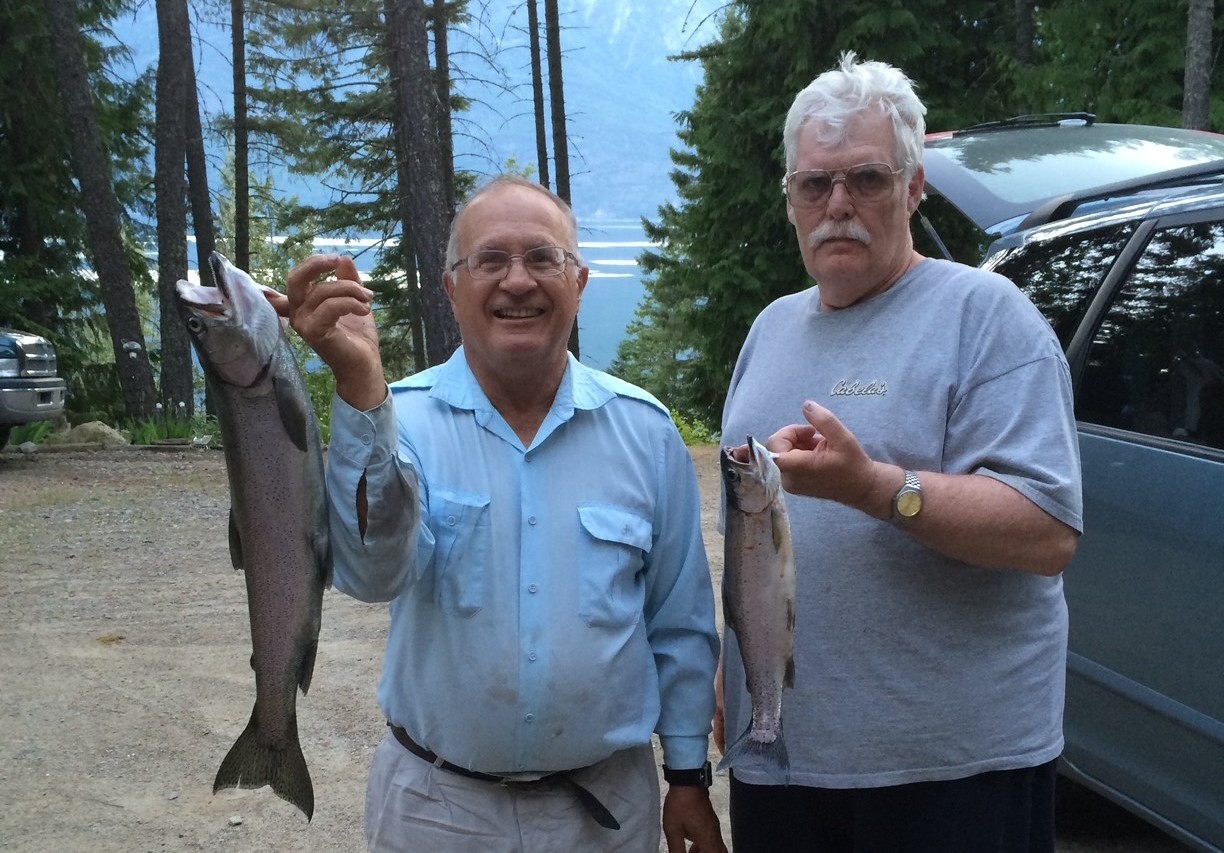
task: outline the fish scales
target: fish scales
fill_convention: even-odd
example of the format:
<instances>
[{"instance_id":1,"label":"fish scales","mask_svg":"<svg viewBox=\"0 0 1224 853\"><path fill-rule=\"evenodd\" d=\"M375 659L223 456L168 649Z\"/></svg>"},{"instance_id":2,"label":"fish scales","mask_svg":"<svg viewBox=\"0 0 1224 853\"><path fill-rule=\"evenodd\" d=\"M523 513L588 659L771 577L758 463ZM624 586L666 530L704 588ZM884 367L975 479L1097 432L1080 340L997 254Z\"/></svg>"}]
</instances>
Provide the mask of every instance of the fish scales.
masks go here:
<instances>
[{"instance_id":1,"label":"fish scales","mask_svg":"<svg viewBox=\"0 0 1224 853\"><path fill-rule=\"evenodd\" d=\"M725 519L724 612L727 625L734 633L744 665L746 686L751 698L752 720L747 729L729 746L719 766L719 770L750 760L785 771L789 765L782 730L782 692L794 684L793 635L795 620L795 570L790 529L779 471L770 452L748 435L748 460L736 460L731 448L723 448L721 459L726 511Z\"/></svg>"},{"instance_id":2,"label":"fish scales","mask_svg":"<svg viewBox=\"0 0 1224 853\"><path fill-rule=\"evenodd\" d=\"M308 691L316 657L323 591L331 582L331 557L327 531L321 437L305 383L281 321L257 284L216 252L210 260L218 287L206 288L179 281L178 296L216 408L224 444L231 503L229 534L232 565L245 573L252 642L251 665L255 672L256 698L250 721L222 762L214 783L214 791L229 787L255 788L267 785L311 819L314 806L313 787L297 733L296 690Z\"/></svg>"}]
</instances>

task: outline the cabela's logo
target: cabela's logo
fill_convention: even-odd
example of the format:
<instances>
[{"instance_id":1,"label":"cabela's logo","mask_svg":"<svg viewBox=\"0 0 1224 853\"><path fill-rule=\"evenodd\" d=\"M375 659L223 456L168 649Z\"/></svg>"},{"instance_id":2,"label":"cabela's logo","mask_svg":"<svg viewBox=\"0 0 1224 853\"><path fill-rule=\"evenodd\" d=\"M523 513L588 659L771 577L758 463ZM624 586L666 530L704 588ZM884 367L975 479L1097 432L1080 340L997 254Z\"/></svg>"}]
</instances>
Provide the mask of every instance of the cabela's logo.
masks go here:
<instances>
[{"instance_id":1,"label":"cabela's logo","mask_svg":"<svg viewBox=\"0 0 1224 853\"><path fill-rule=\"evenodd\" d=\"M858 396L885 396L887 392L887 384L882 381L865 382L856 380L844 380L838 382L831 391L831 396L837 397Z\"/></svg>"}]
</instances>

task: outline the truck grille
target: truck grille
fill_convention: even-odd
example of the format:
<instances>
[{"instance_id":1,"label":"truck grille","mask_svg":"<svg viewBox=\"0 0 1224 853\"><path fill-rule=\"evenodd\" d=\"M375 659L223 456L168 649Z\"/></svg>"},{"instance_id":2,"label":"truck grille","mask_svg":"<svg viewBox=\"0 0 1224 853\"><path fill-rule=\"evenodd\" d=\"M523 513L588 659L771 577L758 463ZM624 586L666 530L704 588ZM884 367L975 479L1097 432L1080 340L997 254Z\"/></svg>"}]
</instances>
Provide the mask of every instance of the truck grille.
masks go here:
<instances>
[{"instance_id":1,"label":"truck grille","mask_svg":"<svg viewBox=\"0 0 1224 853\"><path fill-rule=\"evenodd\" d=\"M57 359L53 348L50 344L43 342L25 343L23 347L25 355L25 368L23 372L23 376L32 378L41 377L55 376L57 372Z\"/></svg>"}]
</instances>

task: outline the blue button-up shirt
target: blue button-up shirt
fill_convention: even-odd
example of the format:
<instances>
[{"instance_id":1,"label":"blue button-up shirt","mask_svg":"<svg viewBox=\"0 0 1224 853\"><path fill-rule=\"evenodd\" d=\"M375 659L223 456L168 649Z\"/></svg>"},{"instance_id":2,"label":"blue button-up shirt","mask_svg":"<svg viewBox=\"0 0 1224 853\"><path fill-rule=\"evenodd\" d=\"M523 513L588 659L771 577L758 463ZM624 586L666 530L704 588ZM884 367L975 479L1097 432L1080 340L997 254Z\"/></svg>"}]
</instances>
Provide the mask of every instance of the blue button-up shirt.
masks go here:
<instances>
[{"instance_id":1,"label":"blue button-up shirt","mask_svg":"<svg viewBox=\"0 0 1224 853\"><path fill-rule=\"evenodd\" d=\"M700 498L692 459L664 407L640 389L571 360L555 399L531 446L527 448L483 393L460 349L447 363L396 383L387 402L370 412L358 412L337 399L334 406L328 473L336 588L364 601L390 601L391 623L378 699L388 718L447 761L487 773L550 771L585 766L659 734L667 765L677 768L699 767L706 757L718 647L711 581L700 529ZM360 534L355 511L358 483L367 481L367 530Z\"/></svg>"}]
</instances>

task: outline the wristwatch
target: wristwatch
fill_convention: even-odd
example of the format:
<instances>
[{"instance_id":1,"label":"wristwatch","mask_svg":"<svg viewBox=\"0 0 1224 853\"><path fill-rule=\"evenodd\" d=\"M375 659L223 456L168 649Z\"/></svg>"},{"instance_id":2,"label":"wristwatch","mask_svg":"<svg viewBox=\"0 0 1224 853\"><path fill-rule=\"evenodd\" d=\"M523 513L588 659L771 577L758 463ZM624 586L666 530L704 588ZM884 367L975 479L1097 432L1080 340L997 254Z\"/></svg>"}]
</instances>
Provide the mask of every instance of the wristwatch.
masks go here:
<instances>
[{"instance_id":1,"label":"wristwatch","mask_svg":"<svg viewBox=\"0 0 1224 853\"><path fill-rule=\"evenodd\" d=\"M916 472L907 469L904 473L904 483L893 499L893 521L904 521L912 519L920 513L923 504L922 485Z\"/></svg>"},{"instance_id":2,"label":"wristwatch","mask_svg":"<svg viewBox=\"0 0 1224 853\"><path fill-rule=\"evenodd\" d=\"M678 770L663 766L663 773L665 781L674 786L697 786L705 788L711 787L713 781L712 774L712 766L707 760L702 767L694 769L686 769Z\"/></svg>"}]
</instances>

